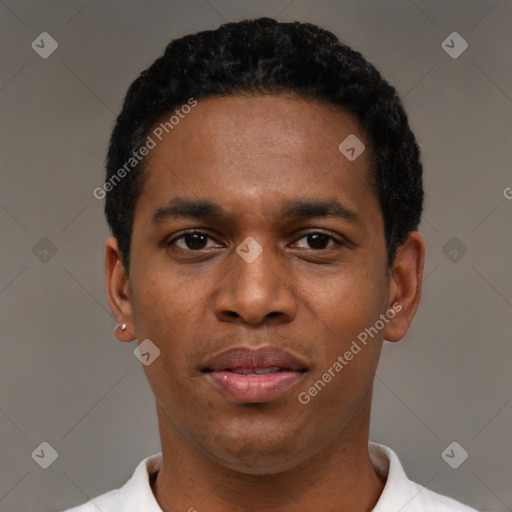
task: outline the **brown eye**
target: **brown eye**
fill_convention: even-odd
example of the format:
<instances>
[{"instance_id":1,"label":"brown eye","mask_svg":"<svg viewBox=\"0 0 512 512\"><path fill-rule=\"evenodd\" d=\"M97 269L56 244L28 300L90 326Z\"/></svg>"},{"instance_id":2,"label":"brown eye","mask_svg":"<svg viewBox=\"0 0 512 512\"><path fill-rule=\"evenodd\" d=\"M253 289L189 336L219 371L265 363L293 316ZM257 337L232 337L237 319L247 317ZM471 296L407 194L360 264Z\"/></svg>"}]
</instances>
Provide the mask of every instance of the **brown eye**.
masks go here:
<instances>
[{"instance_id":1,"label":"brown eye","mask_svg":"<svg viewBox=\"0 0 512 512\"><path fill-rule=\"evenodd\" d=\"M338 240L334 237L325 233L321 232L314 232L304 235L300 240L306 239L308 247L301 247L304 248L318 250L322 250L327 249L336 245L342 245L342 242ZM333 242L330 246L328 244L331 239Z\"/></svg>"},{"instance_id":2,"label":"brown eye","mask_svg":"<svg viewBox=\"0 0 512 512\"><path fill-rule=\"evenodd\" d=\"M195 251L205 249L207 244L208 239L212 239L209 235L205 233L197 231L185 233L175 238L166 244L170 246L175 244L179 249ZM180 241L180 244L176 243Z\"/></svg>"}]
</instances>

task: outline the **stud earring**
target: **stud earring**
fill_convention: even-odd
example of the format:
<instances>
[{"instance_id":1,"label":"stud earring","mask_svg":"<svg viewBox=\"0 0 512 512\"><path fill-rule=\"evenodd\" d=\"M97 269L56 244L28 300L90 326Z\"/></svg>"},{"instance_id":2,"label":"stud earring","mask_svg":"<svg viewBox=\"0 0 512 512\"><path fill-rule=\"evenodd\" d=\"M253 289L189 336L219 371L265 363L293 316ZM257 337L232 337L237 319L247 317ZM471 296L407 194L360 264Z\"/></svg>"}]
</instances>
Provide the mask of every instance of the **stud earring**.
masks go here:
<instances>
[{"instance_id":1,"label":"stud earring","mask_svg":"<svg viewBox=\"0 0 512 512\"><path fill-rule=\"evenodd\" d=\"M116 329L126 330L127 326L127 324L125 323L121 324L117 324L116 326Z\"/></svg>"}]
</instances>

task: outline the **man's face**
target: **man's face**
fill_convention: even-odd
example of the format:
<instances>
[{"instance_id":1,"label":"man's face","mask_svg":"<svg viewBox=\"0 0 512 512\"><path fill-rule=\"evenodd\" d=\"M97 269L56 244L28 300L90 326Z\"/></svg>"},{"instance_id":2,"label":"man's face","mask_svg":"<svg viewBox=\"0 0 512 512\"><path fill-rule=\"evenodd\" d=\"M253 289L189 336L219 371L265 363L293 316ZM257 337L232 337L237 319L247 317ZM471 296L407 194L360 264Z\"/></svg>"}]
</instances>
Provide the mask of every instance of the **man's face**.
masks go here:
<instances>
[{"instance_id":1,"label":"man's face","mask_svg":"<svg viewBox=\"0 0 512 512\"><path fill-rule=\"evenodd\" d=\"M359 345L361 350L337 372L333 366L365 329L371 327L390 308L390 300L383 218L375 190L369 185L370 165L369 142L352 116L321 104L278 96L236 97L201 100L148 155L143 186L135 211L131 246L129 291L137 340L150 339L162 353L145 371L156 398L161 433L189 444L205 456L234 469L256 474L284 470L308 459L342 438L347 442L367 425L373 379L385 330ZM210 216L173 216L167 207L184 205L184 201L215 202L222 214ZM337 147L352 133L368 147L356 160L350 161ZM283 213L297 202L340 204L339 215L323 216L320 208L304 207ZM331 380L316 393L304 395L331 367Z\"/></svg>"}]
</instances>

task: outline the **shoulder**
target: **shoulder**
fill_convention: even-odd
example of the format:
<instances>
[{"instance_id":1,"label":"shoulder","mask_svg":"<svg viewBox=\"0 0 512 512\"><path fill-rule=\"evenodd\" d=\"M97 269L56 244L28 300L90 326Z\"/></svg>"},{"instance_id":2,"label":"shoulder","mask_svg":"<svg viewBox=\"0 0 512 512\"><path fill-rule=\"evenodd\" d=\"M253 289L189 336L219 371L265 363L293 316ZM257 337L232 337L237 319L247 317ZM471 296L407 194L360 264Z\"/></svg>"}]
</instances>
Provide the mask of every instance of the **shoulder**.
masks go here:
<instances>
[{"instance_id":1,"label":"shoulder","mask_svg":"<svg viewBox=\"0 0 512 512\"><path fill-rule=\"evenodd\" d=\"M62 512L99 512L117 512L121 511L126 512L161 512L151 490L150 481L151 476L160 469L162 457L160 452L141 461L136 468L132 476L121 488L110 491L96 497L86 503Z\"/></svg>"},{"instance_id":2,"label":"shoulder","mask_svg":"<svg viewBox=\"0 0 512 512\"><path fill-rule=\"evenodd\" d=\"M97 497L83 504L73 508L66 510L62 512L98 512L99 509L103 512L113 512L118 510L119 499L120 489L116 489L108 492Z\"/></svg>"},{"instance_id":3,"label":"shoulder","mask_svg":"<svg viewBox=\"0 0 512 512\"><path fill-rule=\"evenodd\" d=\"M477 512L476 509L472 508L446 496L434 492L413 482L410 482L417 494L411 501L410 503L403 508L403 512L418 512L426 510L438 512Z\"/></svg>"},{"instance_id":4,"label":"shoulder","mask_svg":"<svg viewBox=\"0 0 512 512\"><path fill-rule=\"evenodd\" d=\"M399 510L403 512L477 512L476 510L455 500L434 492L412 481L407 477L395 452L388 447L374 443L369 443L369 450L373 465L378 474L387 481L381 496L373 512L387 512Z\"/></svg>"}]
</instances>

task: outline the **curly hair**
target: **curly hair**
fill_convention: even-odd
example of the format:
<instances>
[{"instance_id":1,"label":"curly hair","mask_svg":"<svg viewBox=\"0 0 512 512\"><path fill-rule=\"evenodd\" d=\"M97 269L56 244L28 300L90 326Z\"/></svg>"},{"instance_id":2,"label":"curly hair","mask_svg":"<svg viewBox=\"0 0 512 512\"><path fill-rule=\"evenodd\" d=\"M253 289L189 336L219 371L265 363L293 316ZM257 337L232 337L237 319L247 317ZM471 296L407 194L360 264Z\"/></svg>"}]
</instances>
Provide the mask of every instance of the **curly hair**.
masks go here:
<instances>
[{"instance_id":1,"label":"curly hair","mask_svg":"<svg viewBox=\"0 0 512 512\"><path fill-rule=\"evenodd\" d=\"M383 214L388 265L392 264L397 249L405 240L409 232L417 230L423 209L422 168L419 149L397 92L363 56L338 40L333 33L310 23L292 22L286 23L265 17L223 24L218 28L184 36L169 43L164 53L130 85L111 136L106 165L106 192L105 215L113 235L117 240L125 271L129 272L129 256L135 205L141 189L144 166L144 158L133 164L133 170L123 173L124 178L113 185L112 179L126 164L143 144L150 131L165 115L194 98L251 94L288 94L337 106L354 116L359 122L369 141L373 160L370 174Z\"/></svg>"}]
</instances>

